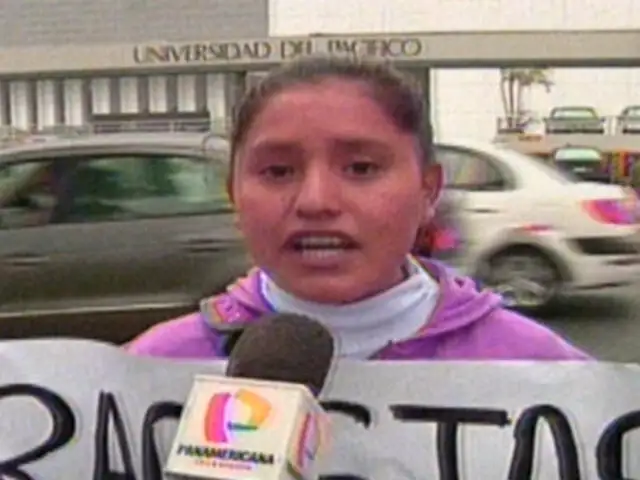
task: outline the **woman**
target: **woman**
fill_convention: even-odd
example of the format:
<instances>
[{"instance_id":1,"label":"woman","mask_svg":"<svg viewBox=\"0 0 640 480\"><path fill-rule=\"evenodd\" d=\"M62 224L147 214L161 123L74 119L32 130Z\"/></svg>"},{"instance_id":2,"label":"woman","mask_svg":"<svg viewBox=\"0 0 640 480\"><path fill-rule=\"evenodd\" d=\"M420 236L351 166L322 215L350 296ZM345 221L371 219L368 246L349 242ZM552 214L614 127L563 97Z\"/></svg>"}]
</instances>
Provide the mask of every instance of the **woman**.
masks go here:
<instances>
[{"instance_id":1,"label":"woman","mask_svg":"<svg viewBox=\"0 0 640 480\"><path fill-rule=\"evenodd\" d=\"M315 58L294 62L268 75L259 86L249 91L239 108L231 137L231 172L227 187L237 212L238 226L257 267L229 287L226 293L202 301L201 311L158 325L133 340L126 348L136 354L178 358L210 358L222 356L223 333L275 310L305 314L323 322L337 338L341 357L365 359L516 359L553 360L584 359L588 357L543 326L501 307L499 297L488 291L478 291L470 278L458 277L440 263L410 256L418 230L430 222L443 185L441 167L433 162L431 129L423 115L420 95L388 66L349 59Z\"/></svg>"}]
</instances>

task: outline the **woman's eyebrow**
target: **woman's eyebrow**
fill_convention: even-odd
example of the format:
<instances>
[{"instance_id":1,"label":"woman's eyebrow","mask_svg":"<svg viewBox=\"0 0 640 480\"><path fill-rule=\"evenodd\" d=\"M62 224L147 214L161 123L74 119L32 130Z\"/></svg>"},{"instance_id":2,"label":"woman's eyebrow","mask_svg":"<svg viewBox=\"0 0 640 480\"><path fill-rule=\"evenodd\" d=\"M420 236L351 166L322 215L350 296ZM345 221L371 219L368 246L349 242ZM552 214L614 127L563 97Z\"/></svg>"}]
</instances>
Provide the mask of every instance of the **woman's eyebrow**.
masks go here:
<instances>
[{"instance_id":1,"label":"woman's eyebrow","mask_svg":"<svg viewBox=\"0 0 640 480\"><path fill-rule=\"evenodd\" d=\"M248 151L250 151L252 156L292 156L301 155L305 149L299 140L280 138L266 138L252 143L249 147ZM345 137L334 138L330 140L331 147L337 151L358 153L359 152L366 152L381 155L388 155L392 152L393 148L385 142L369 137L343 136Z\"/></svg>"},{"instance_id":2,"label":"woman's eyebrow","mask_svg":"<svg viewBox=\"0 0 640 480\"><path fill-rule=\"evenodd\" d=\"M250 150L255 154L271 154L275 153L279 154L298 153L302 149L297 141L282 139L264 139L256 142L250 146Z\"/></svg>"},{"instance_id":3,"label":"woman's eyebrow","mask_svg":"<svg viewBox=\"0 0 640 480\"><path fill-rule=\"evenodd\" d=\"M356 152L360 152L364 151L383 154L387 154L391 152L392 148L387 143L371 138L348 137L335 139L333 142L334 146L340 150Z\"/></svg>"}]
</instances>

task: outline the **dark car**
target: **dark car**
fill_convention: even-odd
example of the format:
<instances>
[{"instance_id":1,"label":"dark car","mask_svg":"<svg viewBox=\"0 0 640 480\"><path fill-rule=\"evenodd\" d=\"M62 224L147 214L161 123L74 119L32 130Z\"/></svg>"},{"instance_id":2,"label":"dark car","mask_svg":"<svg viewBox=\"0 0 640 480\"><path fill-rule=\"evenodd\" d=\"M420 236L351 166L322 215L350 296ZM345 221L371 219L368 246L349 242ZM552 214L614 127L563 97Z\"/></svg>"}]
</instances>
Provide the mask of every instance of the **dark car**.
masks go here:
<instances>
[{"instance_id":1,"label":"dark car","mask_svg":"<svg viewBox=\"0 0 640 480\"><path fill-rule=\"evenodd\" d=\"M248 267L248 260L233 221L233 214L224 187L227 164L228 144L223 138L206 138L201 134L136 134L95 135L75 139L57 140L0 150L0 337L63 335L89 337L121 342L153 323L179 313L194 309L201 298L221 290Z\"/></svg>"},{"instance_id":2,"label":"dark car","mask_svg":"<svg viewBox=\"0 0 640 480\"><path fill-rule=\"evenodd\" d=\"M631 133L636 134L640 133L640 105L636 105L632 106L628 106L624 108L618 117L617 122L617 128L620 133L627 134Z\"/></svg>"},{"instance_id":3,"label":"dark car","mask_svg":"<svg viewBox=\"0 0 640 480\"><path fill-rule=\"evenodd\" d=\"M560 169L571 174L575 177L584 181L588 181L600 183L612 183L612 178L603 153L596 148L588 147L570 146L556 149L552 155L552 160Z\"/></svg>"},{"instance_id":4,"label":"dark car","mask_svg":"<svg viewBox=\"0 0 640 480\"><path fill-rule=\"evenodd\" d=\"M605 125L606 119L599 116L597 112L593 107L583 106L563 106L552 109L548 117L544 119L546 134L569 134L574 133L601 134L605 134Z\"/></svg>"}]
</instances>

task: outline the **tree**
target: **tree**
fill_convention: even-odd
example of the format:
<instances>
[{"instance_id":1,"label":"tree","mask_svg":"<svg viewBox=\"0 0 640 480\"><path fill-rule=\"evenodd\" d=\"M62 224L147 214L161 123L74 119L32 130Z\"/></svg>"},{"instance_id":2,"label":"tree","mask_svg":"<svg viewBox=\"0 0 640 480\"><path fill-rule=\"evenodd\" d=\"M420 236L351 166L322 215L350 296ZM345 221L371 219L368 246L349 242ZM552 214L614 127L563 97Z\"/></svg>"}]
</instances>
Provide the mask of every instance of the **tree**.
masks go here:
<instances>
[{"instance_id":1,"label":"tree","mask_svg":"<svg viewBox=\"0 0 640 480\"><path fill-rule=\"evenodd\" d=\"M549 93L553 84L551 77L551 70L544 68L514 69L506 68L500 71L501 76L500 83L501 98L506 119L506 127L511 129L520 127L525 123L527 114L523 100L524 92L533 87L542 86Z\"/></svg>"}]
</instances>

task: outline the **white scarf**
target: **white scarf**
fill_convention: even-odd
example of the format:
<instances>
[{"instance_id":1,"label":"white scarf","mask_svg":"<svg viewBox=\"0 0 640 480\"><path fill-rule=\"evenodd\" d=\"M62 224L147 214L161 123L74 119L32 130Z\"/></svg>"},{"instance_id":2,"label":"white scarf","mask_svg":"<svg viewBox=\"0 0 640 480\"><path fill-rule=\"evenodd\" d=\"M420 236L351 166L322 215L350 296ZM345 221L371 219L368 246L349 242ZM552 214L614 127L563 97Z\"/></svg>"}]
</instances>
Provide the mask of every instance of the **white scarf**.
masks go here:
<instances>
[{"instance_id":1,"label":"white scarf","mask_svg":"<svg viewBox=\"0 0 640 480\"><path fill-rule=\"evenodd\" d=\"M261 272L260 285L263 296L275 311L305 315L317 320L330 330L336 339L337 356L358 359L367 359L391 343L395 343L410 338L426 325L433 313L439 296L439 285L414 259L410 258L408 262L408 279L388 290L368 299L345 305L328 305L299 299L280 288L267 274Z\"/></svg>"}]
</instances>

